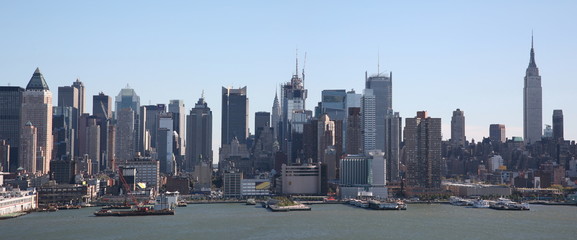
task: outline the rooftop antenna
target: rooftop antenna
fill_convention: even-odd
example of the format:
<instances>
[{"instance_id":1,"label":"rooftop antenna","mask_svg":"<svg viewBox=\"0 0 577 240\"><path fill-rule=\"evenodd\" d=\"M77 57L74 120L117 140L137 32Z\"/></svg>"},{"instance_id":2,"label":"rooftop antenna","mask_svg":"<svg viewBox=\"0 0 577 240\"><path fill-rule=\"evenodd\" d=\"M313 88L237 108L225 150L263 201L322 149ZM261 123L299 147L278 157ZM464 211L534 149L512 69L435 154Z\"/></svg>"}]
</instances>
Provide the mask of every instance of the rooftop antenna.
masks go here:
<instances>
[{"instance_id":1,"label":"rooftop antenna","mask_svg":"<svg viewBox=\"0 0 577 240\"><path fill-rule=\"evenodd\" d=\"M531 40L531 47L533 50L533 30L532 28L532 33L531 38L532 42Z\"/></svg>"},{"instance_id":2,"label":"rooftop antenna","mask_svg":"<svg viewBox=\"0 0 577 240\"><path fill-rule=\"evenodd\" d=\"M298 75L298 48L296 48L296 57L295 62L296 60L296 66L295 70L296 70L295 74L298 78L299 73Z\"/></svg>"},{"instance_id":3,"label":"rooftop antenna","mask_svg":"<svg viewBox=\"0 0 577 240\"><path fill-rule=\"evenodd\" d=\"M307 52L305 52L304 60L303 65L302 75L303 89L305 86L305 72L306 62Z\"/></svg>"},{"instance_id":4,"label":"rooftop antenna","mask_svg":"<svg viewBox=\"0 0 577 240\"><path fill-rule=\"evenodd\" d=\"M380 48L378 48L378 54L377 69L377 76L380 76Z\"/></svg>"},{"instance_id":5,"label":"rooftop antenna","mask_svg":"<svg viewBox=\"0 0 577 240\"><path fill-rule=\"evenodd\" d=\"M203 89L201 94L201 98L204 99L205 98L204 93L204 89Z\"/></svg>"}]
</instances>

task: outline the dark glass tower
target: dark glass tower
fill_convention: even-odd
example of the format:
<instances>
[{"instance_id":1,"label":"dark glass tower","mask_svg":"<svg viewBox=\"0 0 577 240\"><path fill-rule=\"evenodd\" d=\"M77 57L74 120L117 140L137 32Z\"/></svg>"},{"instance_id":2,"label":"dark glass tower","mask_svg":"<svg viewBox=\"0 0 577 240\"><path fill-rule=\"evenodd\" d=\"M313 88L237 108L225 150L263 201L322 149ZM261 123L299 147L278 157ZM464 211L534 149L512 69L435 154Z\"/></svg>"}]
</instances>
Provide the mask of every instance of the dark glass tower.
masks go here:
<instances>
[{"instance_id":1,"label":"dark glass tower","mask_svg":"<svg viewBox=\"0 0 577 240\"><path fill-rule=\"evenodd\" d=\"M247 96L247 86L237 89L222 87L222 112L221 145L228 144L235 138L238 138L239 143L244 144L248 136L248 116L249 104Z\"/></svg>"},{"instance_id":2,"label":"dark glass tower","mask_svg":"<svg viewBox=\"0 0 577 240\"><path fill-rule=\"evenodd\" d=\"M185 166L186 170L190 172L202 162L209 163L212 167L212 112L202 96L195 105L195 107L190 110L190 115L187 116L186 137L187 149L186 147Z\"/></svg>"},{"instance_id":3,"label":"dark glass tower","mask_svg":"<svg viewBox=\"0 0 577 240\"><path fill-rule=\"evenodd\" d=\"M20 128L21 112L22 94L25 90L20 87L4 86L0 86L0 139L6 140L6 141L10 146L10 156L9 160L10 162L9 166L4 166L4 171L12 171L17 169L18 165L18 152L20 140Z\"/></svg>"}]
</instances>

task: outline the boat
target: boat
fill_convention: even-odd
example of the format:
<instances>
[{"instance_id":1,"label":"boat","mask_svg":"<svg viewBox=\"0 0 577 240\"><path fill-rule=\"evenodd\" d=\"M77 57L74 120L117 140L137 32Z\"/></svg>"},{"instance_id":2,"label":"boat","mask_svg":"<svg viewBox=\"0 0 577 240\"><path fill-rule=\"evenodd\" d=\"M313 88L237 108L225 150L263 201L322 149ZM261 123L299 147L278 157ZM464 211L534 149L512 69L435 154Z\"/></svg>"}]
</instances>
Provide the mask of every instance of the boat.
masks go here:
<instances>
[{"instance_id":1,"label":"boat","mask_svg":"<svg viewBox=\"0 0 577 240\"><path fill-rule=\"evenodd\" d=\"M136 210L124 211L113 211L109 209L103 209L94 213L94 215L99 217L102 216L115 216L119 217L126 216L139 216L160 215L174 215L174 210L170 209L158 210L151 209L147 207L141 207Z\"/></svg>"},{"instance_id":2,"label":"boat","mask_svg":"<svg viewBox=\"0 0 577 240\"><path fill-rule=\"evenodd\" d=\"M497 202L490 204L489 208L497 210L530 210L529 204L525 203L521 203L515 202L505 198L500 198Z\"/></svg>"},{"instance_id":3,"label":"boat","mask_svg":"<svg viewBox=\"0 0 577 240\"><path fill-rule=\"evenodd\" d=\"M129 205L110 205L102 207L102 209L131 209L131 206Z\"/></svg>"},{"instance_id":4,"label":"boat","mask_svg":"<svg viewBox=\"0 0 577 240\"><path fill-rule=\"evenodd\" d=\"M468 199L464 199L459 197L453 196L451 196L449 200L450 204L457 206L471 206L473 205L473 201Z\"/></svg>"},{"instance_id":5,"label":"boat","mask_svg":"<svg viewBox=\"0 0 577 240\"><path fill-rule=\"evenodd\" d=\"M177 207L187 207L187 202L181 201L179 203L178 201Z\"/></svg>"},{"instance_id":6,"label":"boat","mask_svg":"<svg viewBox=\"0 0 577 240\"><path fill-rule=\"evenodd\" d=\"M492 203L492 201L485 200L479 199L473 202L473 207L476 208L488 208L490 207L490 203Z\"/></svg>"},{"instance_id":7,"label":"boat","mask_svg":"<svg viewBox=\"0 0 577 240\"><path fill-rule=\"evenodd\" d=\"M256 205L256 202L254 198L249 198L248 200L247 198L246 205Z\"/></svg>"}]
</instances>

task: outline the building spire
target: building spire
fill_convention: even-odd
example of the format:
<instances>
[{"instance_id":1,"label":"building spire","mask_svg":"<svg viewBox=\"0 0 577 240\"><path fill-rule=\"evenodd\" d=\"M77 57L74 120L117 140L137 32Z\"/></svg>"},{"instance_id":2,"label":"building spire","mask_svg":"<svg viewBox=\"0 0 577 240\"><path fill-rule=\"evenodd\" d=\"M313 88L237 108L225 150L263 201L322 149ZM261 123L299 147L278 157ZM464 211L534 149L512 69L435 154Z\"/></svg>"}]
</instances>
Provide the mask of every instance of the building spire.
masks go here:
<instances>
[{"instance_id":1,"label":"building spire","mask_svg":"<svg viewBox=\"0 0 577 240\"><path fill-rule=\"evenodd\" d=\"M533 32L532 30L531 43L530 59L529 68L535 68L537 67L535 61L535 57L534 48L533 43L534 45Z\"/></svg>"},{"instance_id":2,"label":"building spire","mask_svg":"<svg viewBox=\"0 0 577 240\"><path fill-rule=\"evenodd\" d=\"M295 60L296 64L295 70L296 68L295 75L296 76L298 77L299 74L298 69L298 47L296 50L296 56Z\"/></svg>"}]
</instances>

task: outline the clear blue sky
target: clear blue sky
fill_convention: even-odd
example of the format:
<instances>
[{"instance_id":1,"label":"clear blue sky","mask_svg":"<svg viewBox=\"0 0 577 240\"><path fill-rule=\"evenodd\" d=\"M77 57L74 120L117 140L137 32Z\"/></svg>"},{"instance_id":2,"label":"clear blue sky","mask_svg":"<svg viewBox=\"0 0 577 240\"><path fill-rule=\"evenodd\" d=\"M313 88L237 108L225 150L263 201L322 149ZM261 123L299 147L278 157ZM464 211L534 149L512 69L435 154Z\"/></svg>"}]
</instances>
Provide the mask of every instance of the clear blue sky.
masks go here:
<instances>
[{"instance_id":1,"label":"clear blue sky","mask_svg":"<svg viewBox=\"0 0 577 240\"><path fill-rule=\"evenodd\" d=\"M541 72L543 84L543 124L550 124L553 109L563 109L565 116L565 137L577 140L577 108L575 102L577 55L577 1L401 1L397 2L315 1L247 1L198 3L187 1L3 1L0 11L0 85L25 86L36 67L40 67L56 98L56 87L71 84L78 76L87 88L87 107L91 110L92 96L101 91L114 97L128 83L141 96L141 104L167 103L171 99L183 99L188 109L197 101L203 89L214 116L214 151L217 156L220 139L221 86L248 86L252 126L255 111L270 111L276 87L289 80L294 71L295 49L298 48L302 66L304 52L307 52L306 69L306 86L309 90L307 108L312 109L319 100L322 89L354 89L361 93L364 85L364 72L375 73L377 69L377 57L379 51L381 72L393 71L393 108L404 117L413 117L418 110L428 110L431 117L443 117L443 138L450 138L450 116L457 107L465 111L467 138L478 140L487 135L489 123L501 123L507 126L507 137L522 136L522 97L523 79L529 60L531 30L535 32L536 61Z\"/></svg>"}]
</instances>

